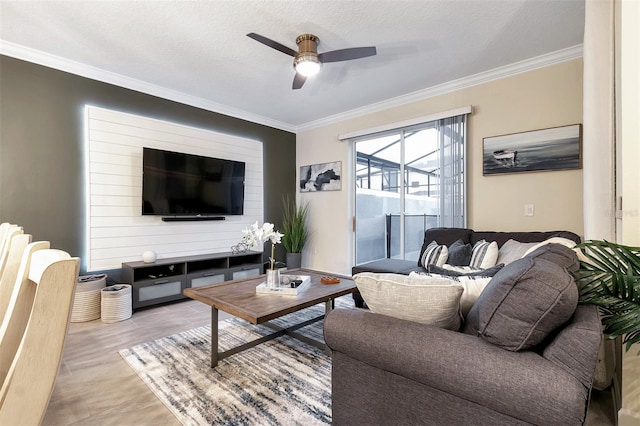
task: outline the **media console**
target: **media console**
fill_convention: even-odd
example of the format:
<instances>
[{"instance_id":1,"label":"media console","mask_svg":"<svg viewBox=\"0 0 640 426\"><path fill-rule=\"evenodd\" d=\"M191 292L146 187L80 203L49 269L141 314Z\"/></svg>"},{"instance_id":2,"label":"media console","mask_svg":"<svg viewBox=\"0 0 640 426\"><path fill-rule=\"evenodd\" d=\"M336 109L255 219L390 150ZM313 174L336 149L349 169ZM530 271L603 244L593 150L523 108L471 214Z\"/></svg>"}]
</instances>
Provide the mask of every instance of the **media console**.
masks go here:
<instances>
[{"instance_id":1,"label":"media console","mask_svg":"<svg viewBox=\"0 0 640 426\"><path fill-rule=\"evenodd\" d=\"M134 309L185 298L182 291L186 288L194 288L236 279L248 278L260 275L263 269L262 252L248 252L239 254L223 253L159 259L152 263L145 263L141 261L122 263L122 276L124 281L132 286L132 308Z\"/></svg>"}]
</instances>

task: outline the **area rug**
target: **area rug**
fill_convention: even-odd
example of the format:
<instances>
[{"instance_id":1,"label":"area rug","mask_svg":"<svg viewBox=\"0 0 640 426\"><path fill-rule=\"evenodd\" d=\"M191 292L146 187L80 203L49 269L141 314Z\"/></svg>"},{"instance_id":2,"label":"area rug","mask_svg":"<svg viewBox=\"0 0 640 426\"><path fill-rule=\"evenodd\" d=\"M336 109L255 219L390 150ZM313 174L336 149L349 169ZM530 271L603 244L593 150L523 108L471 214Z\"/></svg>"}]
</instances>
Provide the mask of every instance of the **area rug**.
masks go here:
<instances>
[{"instance_id":1,"label":"area rug","mask_svg":"<svg viewBox=\"0 0 640 426\"><path fill-rule=\"evenodd\" d=\"M210 326L204 326L122 350L120 354L145 383L184 425L318 425L331 423L331 358L321 350L288 336L283 336L221 360L216 368L210 368ZM253 325L241 319L233 318L219 322L219 346L222 351L272 332L268 327ZM277 325L284 326L301 322L324 313L324 303L272 321ZM297 332L322 341L322 320L301 329ZM336 307L353 307L353 302L337 300Z\"/></svg>"}]
</instances>

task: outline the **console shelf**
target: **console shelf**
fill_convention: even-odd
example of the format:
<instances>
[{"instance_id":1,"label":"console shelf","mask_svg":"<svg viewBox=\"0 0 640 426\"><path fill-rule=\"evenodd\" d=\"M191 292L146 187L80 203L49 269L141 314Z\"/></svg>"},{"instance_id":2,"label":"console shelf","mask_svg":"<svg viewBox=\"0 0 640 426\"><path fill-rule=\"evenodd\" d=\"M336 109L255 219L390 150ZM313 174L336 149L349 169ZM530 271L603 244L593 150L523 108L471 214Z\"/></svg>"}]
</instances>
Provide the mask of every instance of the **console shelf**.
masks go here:
<instances>
[{"instance_id":1,"label":"console shelf","mask_svg":"<svg viewBox=\"0 0 640 426\"><path fill-rule=\"evenodd\" d=\"M152 263L145 263L141 261L122 263L122 274L123 280L132 286L132 305L134 309L185 298L182 291L186 288L194 288L236 279L246 278L260 275L263 269L262 252L249 252L238 254L226 252L211 254L159 259Z\"/></svg>"}]
</instances>

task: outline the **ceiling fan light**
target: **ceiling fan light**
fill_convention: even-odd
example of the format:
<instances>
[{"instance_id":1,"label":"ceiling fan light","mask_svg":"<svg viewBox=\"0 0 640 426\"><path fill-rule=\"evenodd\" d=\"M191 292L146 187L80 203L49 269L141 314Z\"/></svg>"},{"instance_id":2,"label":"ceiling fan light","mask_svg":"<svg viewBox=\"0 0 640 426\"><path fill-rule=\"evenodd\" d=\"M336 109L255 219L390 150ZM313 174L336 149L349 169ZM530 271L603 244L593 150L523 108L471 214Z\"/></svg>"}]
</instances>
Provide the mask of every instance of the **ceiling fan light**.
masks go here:
<instances>
[{"instance_id":1,"label":"ceiling fan light","mask_svg":"<svg viewBox=\"0 0 640 426\"><path fill-rule=\"evenodd\" d=\"M307 77L313 76L319 72L320 68L320 63L316 54L300 54L295 58L294 63L294 67L296 72Z\"/></svg>"}]
</instances>

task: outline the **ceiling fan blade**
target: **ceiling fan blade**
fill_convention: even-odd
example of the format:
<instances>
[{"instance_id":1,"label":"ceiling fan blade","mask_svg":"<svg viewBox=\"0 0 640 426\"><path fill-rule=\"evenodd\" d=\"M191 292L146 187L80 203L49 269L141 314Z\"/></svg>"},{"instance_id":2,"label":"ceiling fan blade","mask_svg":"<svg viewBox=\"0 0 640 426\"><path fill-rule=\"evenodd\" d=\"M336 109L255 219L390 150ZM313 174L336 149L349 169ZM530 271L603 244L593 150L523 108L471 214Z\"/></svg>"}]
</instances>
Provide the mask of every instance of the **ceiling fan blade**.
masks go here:
<instances>
[{"instance_id":1,"label":"ceiling fan blade","mask_svg":"<svg viewBox=\"0 0 640 426\"><path fill-rule=\"evenodd\" d=\"M290 48L270 39L255 33L248 33L247 36L267 46L277 50L290 56L295 57L298 53L297 51Z\"/></svg>"},{"instance_id":2,"label":"ceiling fan blade","mask_svg":"<svg viewBox=\"0 0 640 426\"><path fill-rule=\"evenodd\" d=\"M293 90L299 89L303 86L306 81L307 77L299 73L296 73L293 81L292 88Z\"/></svg>"},{"instance_id":3,"label":"ceiling fan blade","mask_svg":"<svg viewBox=\"0 0 640 426\"><path fill-rule=\"evenodd\" d=\"M358 47L356 48L351 48L343 49L327 52L322 53L318 55L318 59L323 63L333 62L344 61L362 58L377 55L376 47Z\"/></svg>"}]
</instances>

